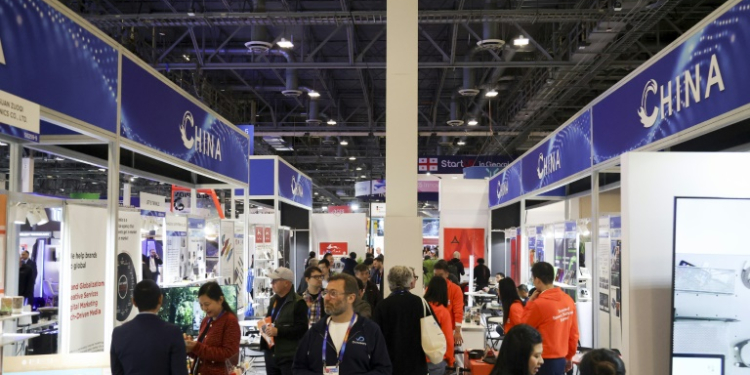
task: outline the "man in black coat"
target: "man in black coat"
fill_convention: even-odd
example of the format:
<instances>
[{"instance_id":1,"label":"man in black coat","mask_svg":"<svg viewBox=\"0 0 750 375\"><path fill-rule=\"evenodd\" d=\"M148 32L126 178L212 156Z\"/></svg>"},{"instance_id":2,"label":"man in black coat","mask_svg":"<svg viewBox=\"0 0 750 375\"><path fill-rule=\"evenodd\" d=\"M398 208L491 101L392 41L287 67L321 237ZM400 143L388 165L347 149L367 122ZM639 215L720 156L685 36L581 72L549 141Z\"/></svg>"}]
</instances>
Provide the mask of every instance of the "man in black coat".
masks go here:
<instances>
[{"instance_id":1,"label":"man in black coat","mask_svg":"<svg viewBox=\"0 0 750 375\"><path fill-rule=\"evenodd\" d=\"M374 310L379 302L382 301L381 293L377 286L374 282L370 280L370 271L368 266L364 264L359 264L354 268L355 276L365 284L364 296L361 298L365 301L370 304L371 308Z\"/></svg>"}]
</instances>

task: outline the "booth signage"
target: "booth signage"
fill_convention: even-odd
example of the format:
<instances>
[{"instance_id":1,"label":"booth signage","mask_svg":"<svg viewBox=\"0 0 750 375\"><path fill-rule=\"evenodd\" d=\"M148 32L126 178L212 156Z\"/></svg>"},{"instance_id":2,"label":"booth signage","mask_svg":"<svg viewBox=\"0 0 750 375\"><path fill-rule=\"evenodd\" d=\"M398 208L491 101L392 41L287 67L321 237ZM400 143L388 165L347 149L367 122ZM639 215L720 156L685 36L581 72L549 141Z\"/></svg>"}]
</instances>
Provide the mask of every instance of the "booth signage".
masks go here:
<instances>
[{"instance_id":1,"label":"booth signage","mask_svg":"<svg viewBox=\"0 0 750 375\"><path fill-rule=\"evenodd\" d=\"M522 168L523 193L530 193L578 173L591 167L591 112L587 110L563 128L523 157Z\"/></svg>"},{"instance_id":2,"label":"booth signage","mask_svg":"<svg viewBox=\"0 0 750 375\"><path fill-rule=\"evenodd\" d=\"M386 215L386 203L371 203L371 209L370 213L371 217L385 217Z\"/></svg>"},{"instance_id":3,"label":"booth signage","mask_svg":"<svg viewBox=\"0 0 750 375\"><path fill-rule=\"evenodd\" d=\"M274 190L275 160L271 159L250 159L249 196L272 196L275 194Z\"/></svg>"},{"instance_id":4,"label":"booth signage","mask_svg":"<svg viewBox=\"0 0 750 375\"><path fill-rule=\"evenodd\" d=\"M329 206L327 211L329 214L333 214L338 215L346 213L351 213L352 211L350 206L346 205L342 206Z\"/></svg>"},{"instance_id":5,"label":"booth signage","mask_svg":"<svg viewBox=\"0 0 750 375\"><path fill-rule=\"evenodd\" d=\"M118 51L102 40L59 12L42 0L0 1L0 89L103 129L115 134L117 121ZM30 122L32 118L26 115Z\"/></svg>"},{"instance_id":6,"label":"booth signage","mask_svg":"<svg viewBox=\"0 0 750 375\"><path fill-rule=\"evenodd\" d=\"M223 122L188 99L131 60L123 57L122 66L122 100L121 133L123 137L160 152L227 177L244 182L248 181L249 157L249 141L243 132Z\"/></svg>"},{"instance_id":7,"label":"booth signage","mask_svg":"<svg viewBox=\"0 0 750 375\"><path fill-rule=\"evenodd\" d=\"M248 135L249 139L249 150L248 154L253 156L254 152L254 144L253 140L254 136L254 125L237 125L237 128L244 132L244 133Z\"/></svg>"},{"instance_id":8,"label":"booth signage","mask_svg":"<svg viewBox=\"0 0 750 375\"><path fill-rule=\"evenodd\" d=\"M386 191L386 180L375 180L359 182L355 183L355 196L384 195ZM439 193L440 185L440 181L436 180L417 180L417 193Z\"/></svg>"},{"instance_id":9,"label":"booth signage","mask_svg":"<svg viewBox=\"0 0 750 375\"><path fill-rule=\"evenodd\" d=\"M0 90L0 133L29 141L38 142L39 138L40 120L40 106L36 104L6 92Z\"/></svg>"},{"instance_id":10,"label":"booth signage","mask_svg":"<svg viewBox=\"0 0 750 375\"><path fill-rule=\"evenodd\" d=\"M328 253L330 253L335 256L343 256L348 255L348 242L320 242L319 245L321 255Z\"/></svg>"},{"instance_id":11,"label":"booth signage","mask_svg":"<svg viewBox=\"0 0 750 375\"><path fill-rule=\"evenodd\" d=\"M750 56L750 16L747 11L750 1L746 0L739 3L671 51L637 75L630 77L629 81L593 106L594 163L603 162L680 132L750 103L746 90L750 82L750 74L745 63Z\"/></svg>"},{"instance_id":12,"label":"booth signage","mask_svg":"<svg viewBox=\"0 0 750 375\"><path fill-rule=\"evenodd\" d=\"M152 216L165 217L167 209L167 204L165 200L166 198L162 196L157 195L144 192L140 192L140 204L141 214L144 216Z\"/></svg>"},{"instance_id":13,"label":"booth signage","mask_svg":"<svg viewBox=\"0 0 750 375\"><path fill-rule=\"evenodd\" d=\"M464 174L464 168L474 167L501 168L508 166L513 159L506 156L489 156L465 155L463 156L428 156L418 158L418 173L451 174Z\"/></svg>"},{"instance_id":14,"label":"booth signage","mask_svg":"<svg viewBox=\"0 0 750 375\"><path fill-rule=\"evenodd\" d=\"M514 199L522 195L521 176L521 159L514 164L507 168L501 173L489 180L489 206L491 207L496 206Z\"/></svg>"},{"instance_id":15,"label":"booth signage","mask_svg":"<svg viewBox=\"0 0 750 375\"><path fill-rule=\"evenodd\" d=\"M278 167L278 195L294 202L299 203L307 207L312 207L312 182L310 178L295 170L285 163L279 160Z\"/></svg>"}]
</instances>

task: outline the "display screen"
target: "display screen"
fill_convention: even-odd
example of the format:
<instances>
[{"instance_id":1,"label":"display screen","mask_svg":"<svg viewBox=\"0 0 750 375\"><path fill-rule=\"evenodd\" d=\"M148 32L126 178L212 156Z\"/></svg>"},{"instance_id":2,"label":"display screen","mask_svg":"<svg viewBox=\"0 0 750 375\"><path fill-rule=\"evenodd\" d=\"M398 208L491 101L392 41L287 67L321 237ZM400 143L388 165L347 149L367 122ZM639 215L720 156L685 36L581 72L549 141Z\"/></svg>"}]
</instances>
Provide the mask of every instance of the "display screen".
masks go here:
<instances>
[{"instance_id":1,"label":"display screen","mask_svg":"<svg viewBox=\"0 0 750 375\"><path fill-rule=\"evenodd\" d=\"M205 315L200 306L198 299L198 295L199 287L175 287L171 288L162 288L163 298L163 302L161 308L158 313L159 318L179 326L183 333L195 336L199 333L200 325ZM237 285L223 285L221 288L224 294L226 300L232 310L236 313L237 305L237 296L238 290Z\"/></svg>"},{"instance_id":2,"label":"display screen","mask_svg":"<svg viewBox=\"0 0 750 375\"><path fill-rule=\"evenodd\" d=\"M702 198L681 198L675 198L673 278L672 293L673 300L672 319L672 375L710 375L717 374L736 375L747 374L750 366L750 348L747 344L750 340L750 287L750 254L746 245L747 230L750 226L750 199Z\"/></svg>"}]
</instances>

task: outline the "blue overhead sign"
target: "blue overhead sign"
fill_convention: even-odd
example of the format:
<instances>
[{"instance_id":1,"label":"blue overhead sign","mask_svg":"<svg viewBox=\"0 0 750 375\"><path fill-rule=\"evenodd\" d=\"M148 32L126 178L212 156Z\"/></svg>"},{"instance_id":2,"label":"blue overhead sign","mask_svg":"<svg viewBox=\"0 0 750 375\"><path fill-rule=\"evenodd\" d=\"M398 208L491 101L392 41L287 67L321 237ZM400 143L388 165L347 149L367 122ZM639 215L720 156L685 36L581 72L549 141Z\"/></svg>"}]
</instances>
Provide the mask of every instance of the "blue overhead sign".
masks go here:
<instances>
[{"instance_id":1,"label":"blue overhead sign","mask_svg":"<svg viewBox=\"0 0 750 375\"><path fill-rule=\"evenodd\" d=\"M455 156L420 156L418 159L418 173L423 174L429 173L436 174L464 174L464 168L475 167L482 167L493 170L495 169L500 170L508 166L513 159L507 156L497 156L461 155Z\"/></svg>"},{"instance_id":2,"label":"blue overhead sign","mask_svg":"<svg viewBox=\"0 0 750 375\"><path fill-rule=\"evenodd\" d=\"M0 90L114 133L116 133L117 121L118 51L59 12L42 0L0 0Z\"/></svg>"},{"instance_id":3,"label":"blue overhead sign","mask_svg":"<svg viewBox=\"0 0 750 375\"><path fill-rule=\"evenodd\" d=\"M635 150L682 131L750 103L750 96L746 93L750 84L750 71L746 64L750 57L750 0L739 3L700 30L664 56L593 106L594 163L601 163L627 152Z\"/></svg>"},{"instance_id":4,"label":"blue overhead sign","mask_svg":"<svg viewBox=\"0 0 750 375\"><path fill-rule=\"evenodd\" d=\"M285 198L308 207L312 207L312 197L313 193L312 188L312 183L311 179L300 172L297 171L283 161L279 160L278 163L278 174L277 178L278 184L278 193L279 197Z\"/></svg>"},{"instance_id":5,"label":"blue overhead sign","mask_svg":"<svg viewBox=\"0 0 750 375\"><path fill-rule=\"evenodd\" d=\"M274 189L275 179L275 159L250 159L250 173L249 188L250 196L273 196L275 193Z\"/></svg>"},{"instance_id":6,"label":"blue overhead sign","mask_svg":"<svg viewBox=\"0 0 750 375\"><path fill-rule=\"evenodd\" d=\"M492 207L508 202L522 195L523 193L521 174L521 161L519 161L507 168L501 173L489 180L489 206Z\"/></svg>"},{"instance_id":7,"label":"blue overhead sign","mask_svg":"<svg viewBox=\"0 0 750 375\"><path fill-rule=\"evenodd\" d=\"M122 92L121 135L147 147L216 173L244 183L248 182L249 150L248 138L239 130L223 122L179 93L131 60L123 57L122 66Z\"/></svg>"},{"instance_id":8,"label":"blue overhead sign","mask_svg":"<svg viewBox=\"0 0 750 375\"><path fill-rule=\"evenodd\" d=\"M524 156L522 162L523 194L528 193L541 189L585 170L591 167L591 112L587 110L571 122Z\"/></svg>"}]
</instances>

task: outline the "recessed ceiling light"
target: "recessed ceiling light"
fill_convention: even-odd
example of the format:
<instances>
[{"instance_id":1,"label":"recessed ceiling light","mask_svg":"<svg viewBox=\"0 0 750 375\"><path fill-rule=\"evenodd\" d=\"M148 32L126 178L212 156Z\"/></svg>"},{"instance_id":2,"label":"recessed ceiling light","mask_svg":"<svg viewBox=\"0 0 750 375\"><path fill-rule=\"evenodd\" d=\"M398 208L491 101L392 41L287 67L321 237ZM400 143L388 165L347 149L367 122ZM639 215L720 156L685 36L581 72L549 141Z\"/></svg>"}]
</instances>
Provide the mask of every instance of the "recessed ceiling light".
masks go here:
<instances>
[{"instance_id":1,"label":"recessed ceiling light","mask_svg":"<svg viewBox=\"0 0 750 375\"><path fill-rule=\"evenodd\" d=\"M286 40L286 39L282 37L280 41L278 42L277 43L278 46L285 49L289 49L294 47L294 45L292 41Z\"/></svg>"},{"instance_id":2,"label":"recessed ceiling light","mask_svg":"<svg viewBox=\"0 0 750 375\"><path fill-rule=\"evenodd\" d=\"M313 98L317 98L320 97L320 93L314 90L313 90L308 93L309 97Z\"/></svg>"},{"instance_id":3,"label":"recessed ceiling light","mask_svg":"<svg viewBox=\"0 0 750 375\"><path fill-rule=\"evenodd\" d=\"M478 121L475 119L471 119L468 121L468 125L470 126L474 126L478 125Z\"/></svg>"},{"instance_id":4,"label":"recessed ceiling light","mask_svg":"<svg viewBox=\"0 0 750 375\"><path fill-rule=\"evenodd\" d=\"M330 118L327 122L327 124L332 126L337 124L337 122L335 120L331 119Z\"/></svg>"},{"instance_id":5,"label":"recessed ceiling light","mask_svg":"<svg viewBox=\"0 0 750 375\"><path fill-rule=\"evenodd\" d=\"M491 97L489 98L495 97L499 94L498 93L495 89L493 89L489 91L484 95L487 97Z\"/></svg>"},{"instance_id":6,"label":"recessed ceiling light","mask_svg":"<svg viewBox=\"0 0 750 375\"><path fill-rule=\"evenodd\" d=\"M345 146L349 145L348 144L348 141L344 140L342 140L341 142L340 140L340 145Z\"/></svg>"}]
</instances>

